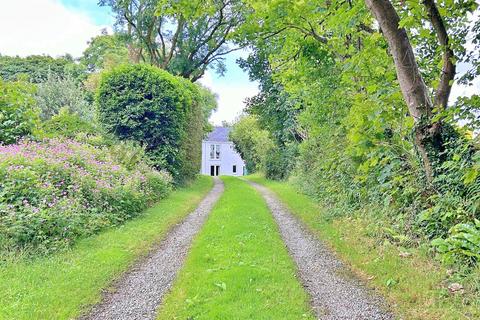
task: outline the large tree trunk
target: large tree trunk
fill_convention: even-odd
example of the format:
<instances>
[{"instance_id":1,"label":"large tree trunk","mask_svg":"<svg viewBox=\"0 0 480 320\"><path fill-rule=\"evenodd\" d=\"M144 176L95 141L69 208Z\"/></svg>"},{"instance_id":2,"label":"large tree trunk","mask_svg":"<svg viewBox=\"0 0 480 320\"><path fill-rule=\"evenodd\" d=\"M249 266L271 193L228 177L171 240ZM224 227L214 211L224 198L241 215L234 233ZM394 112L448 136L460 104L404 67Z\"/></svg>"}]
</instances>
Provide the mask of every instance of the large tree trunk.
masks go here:
<instances>
[{"instance_id":1,"label":"large tree trunk","mask_svg":"<svg viewBox=\"0 0 480 320\"><path fill-rule=\"evenodd\" d=\"M405 29L399 27L400 18L392 4L389 0L364 0L367 6L378 22L384 36L388 43L390 51L393 57L396 69L397 76L403 96L405 100L410 114L413 118L415 123L415 144L423 160L426 177L428 182L431 182L434 174L434 162L441 148L440 137L439 133L441 129L437 126L431 126L430 121L432 114L433 105L429 96L429 92L420 73L411 44Z\"/></svg>"}]
</instances>

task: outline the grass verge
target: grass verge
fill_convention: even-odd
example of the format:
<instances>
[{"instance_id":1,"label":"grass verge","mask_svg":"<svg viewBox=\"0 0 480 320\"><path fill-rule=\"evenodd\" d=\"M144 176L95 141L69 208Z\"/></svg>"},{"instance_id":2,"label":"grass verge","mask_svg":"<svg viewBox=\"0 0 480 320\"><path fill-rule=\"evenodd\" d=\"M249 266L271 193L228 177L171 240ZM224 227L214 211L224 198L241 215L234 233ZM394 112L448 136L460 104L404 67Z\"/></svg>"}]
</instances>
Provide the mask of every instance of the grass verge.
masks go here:
<instances>
[{"instance_id":1,"label":"grass verge","mask_svg":"<svg viewBox=\"0 0 480 320\"><path fill-rule=\"evenodd\" d=\"M262 197L244 181L230 177L224 177L225 192L214 208L201 232L195 239L185 265L160 311L158 319L170 320L177 319L314 319L308 305L308 297L295 276L295 267L281 239L276 225Z\"/></svg>"},{"instance_id":2,"label":"grass verge","mask_svg":"<svg viewBox=\"0 0 480 320\"><path fill-rule=\"evenodd\" d=\"M87 306L99 301L102 289L109 286L112 281L120 275L138 258L147 253L152 244L161 240L172 226L180 221L195 208L212 187L213 181L208 177L201 177L190 186L176 191L139 217L126 223L120 227L111 229L94 236L80 240L72 249L49 256L32 259L9 259L0 263L0 319L72 319L85 311Z\"/></svg>"},{"instance_id":3,"label":"grass verge","mask_svg":"<svg viewBox=\"0 0 480 320\"><path fill-rule=\"evenodd\" d=\"M390 302L399 316L403 319L480 319L480 303L467 292L463 295L451 295L446 288L450 280L447 277L447 269L435 262L420 249L408 249L408 257L402 254L405 250L387 242L380 241L369 235L370 230L368 221L362 218L346 217L326 219L322 208L312 199L305 195L301 194L288 182L280 182L270 181L258 175L252 175L247 178L267 187L276 193L286 206L337 253L341 259L351 266L353 271L359 276L381 291ZM480 272L476 271L471 277L475 277L478 286Z\"/></svg>"}]
</instances>

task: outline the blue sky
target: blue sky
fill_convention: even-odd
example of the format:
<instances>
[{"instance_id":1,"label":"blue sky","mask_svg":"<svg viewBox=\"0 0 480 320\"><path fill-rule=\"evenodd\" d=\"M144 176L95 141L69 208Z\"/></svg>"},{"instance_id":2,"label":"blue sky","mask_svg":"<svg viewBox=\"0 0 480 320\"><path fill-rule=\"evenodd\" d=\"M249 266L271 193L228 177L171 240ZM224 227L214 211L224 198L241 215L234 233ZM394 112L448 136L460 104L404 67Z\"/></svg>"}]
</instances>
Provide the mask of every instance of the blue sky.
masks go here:
<instances>
[{"instance_id":1,"label":"blue sky","mask_svg":"<svg viewBox=\"0 0 480 320\"><path fill-rule=\"evenodd\" d=\"M114 18L108 7L98 7L98 0L15 0L13 1L2 1L2 10L0 10L0 54L26 56L36 54L44 54L54 56L59 56L68 53L78 58L85 49L89 40L100 33L102 29L112 30ZM210 70L200 81L218 95L219 109L211 116L211 122L218 125L224 120L231 122L240 114L244 106L243 102L247 97L255 95L258 91L257 84L250 82L246 73L241 70L235 62L238 57L247 55L245 51L230 53L226 58L227 71L224 77L220 77ZM28 21L28 23L18 23L18 21Z\"/></svg>"},{"instance_id":2,"label":"blue sky","mask_svg":"<svg viewBox=\"0 0 480 320\"><path fill-rule=\"evenodd\" d=\"M61 3L66 7L73 10L87 14L92 20L94 22L99 25L113 25L114 19L110 9L107 7L100 7L97 0L60 0Z\"/></svg>"}]
</instances>

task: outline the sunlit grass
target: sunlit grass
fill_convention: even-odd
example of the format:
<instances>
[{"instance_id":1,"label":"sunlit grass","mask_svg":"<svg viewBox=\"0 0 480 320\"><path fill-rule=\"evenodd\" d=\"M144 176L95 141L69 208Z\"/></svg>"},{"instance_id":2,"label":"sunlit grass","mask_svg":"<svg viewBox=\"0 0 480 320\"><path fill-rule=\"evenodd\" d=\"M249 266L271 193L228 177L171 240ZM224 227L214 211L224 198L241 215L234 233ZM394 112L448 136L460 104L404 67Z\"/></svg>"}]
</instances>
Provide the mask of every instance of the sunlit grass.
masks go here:
<instances>
[{"instance_id":1,"label":"sunlit grass","mask_svg":"<svg viewBox=\"0 0 480 320\"><path fill-rule=\"evenodd\" d=\"M99 301L102 289L109 286L112 281L128 268L135 259L145 254L153 243L160 241L171 227L180 221L197 206L200 201L212 187L212 178L202 177L187 188L178 190L139 217L126 223L122 226L108 230L96 236L81 240L70 250L47 257L38 258L33 260L10 259L0 265L0 319L71 319L79 315L89 305Z\"/></svg>"},{"instance_id":2,"label":"sunlit grass","mask_svg":"<svg viewBox=\"0 0 480 320\"><path fill-rule=\"evenodd\" d=\"M226 191L215 207L201 232L194 242L192 249L172 291L167 297L164 305L160 310L159 319L169 320L174 319L303 319L314 319L308 305L308 297L295 275L295 267L281 239L276 225L261 196L245 182L236 178L224 177Z\"/></svg>"},{"instance_id":3,"label":"sunlit grass","mask_svg":"<svg viewBox=\"0 0 480 320\"><path fill-rule=\"evenodd\" d=\"M329 245L343 261L350 265L357 274L383 293L400 316L404 319L480 319L480 302L474 303L475 298L458 295L452 297L445 288L446 268L435 262L420 249L409 249L411 256L402 258L399 254L404 250L387 242L369 236L369 221L363 218L346 215L347 217L325 219L324 210L314 200L298 192L290 183L269 181L258 175L247 177L251 180L264 185L273 190L295 215L301 219L309 228ZM475 271L471 276L480 288L479 279L480 272Z\"/></svg>"}]
</instances>

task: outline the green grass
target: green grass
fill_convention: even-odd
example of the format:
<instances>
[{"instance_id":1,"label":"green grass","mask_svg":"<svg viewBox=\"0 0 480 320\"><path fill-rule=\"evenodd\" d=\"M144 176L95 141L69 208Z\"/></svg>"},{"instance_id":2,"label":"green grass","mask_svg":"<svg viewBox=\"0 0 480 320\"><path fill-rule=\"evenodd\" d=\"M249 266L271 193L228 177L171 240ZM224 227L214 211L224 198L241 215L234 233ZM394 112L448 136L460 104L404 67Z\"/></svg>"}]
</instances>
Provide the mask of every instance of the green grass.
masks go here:
<instances>
[{"instance_id":1,"label":"green grass","mask_svg":"<svg viewBox=\"0 0 480 320\"><path fill-rule=\"evenodd\" d=\"M101 291L130 266L134 260L147 253L152 244L162 239L170 228L192 211L212 187L212 178L202 177L187 188L178 190L139 217L126 223L121 227L109 229L99 235L80 240L72 249L47 257L38 258L33 260L19 259L11 259L0 264L0 319L71 319L79 315L89 305L98 302L101 297Z\"/></svg>"},{"instance_id":2,"label":"green grass","mask_svg":"<svg viewBox=\"0 0 480 320\"><path fill-rule=\"evenodd\" d=\"M277 227L261 196L245 182L233 177L224 177L226 191L214 208L201 232L194 241L191 251L175 285L160 310L159 319L171 320L180 319L314 319L308 304L308 297L295 276L295 267L287 252L278 232Z\"/></svg>"},{"instance_id":3,"label":"green grass","mask_svg":"<svg viewBox=\"0 0 480 320\"><path fill-rule=\"evenodd\" d=\"M394 307L395 311L404 319L480 319L480 303L475 301L475 293L467 291L464 295L451 296L445 287L448 283L446 279L446 268L436 263L420 249L408 249L413 254L407 258L400 257L399 253L405 250L386 242L380 241L369 235L370 230L368 221L362 218L347 217L330 219L325 219L324 210L313 199L298 193L294 187L286 182L277 182L269 181L260 176L254 175L247 178L264 185L274 191L296 216L300 218L309 228L328 244L338 254L341 259L351 266L355 273L366 280L384 294ZM476 278L473 282L480 287L478 277L480 273L476 271L471 277Z\"/></svg>"}]
</instances>

